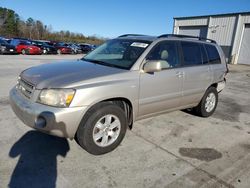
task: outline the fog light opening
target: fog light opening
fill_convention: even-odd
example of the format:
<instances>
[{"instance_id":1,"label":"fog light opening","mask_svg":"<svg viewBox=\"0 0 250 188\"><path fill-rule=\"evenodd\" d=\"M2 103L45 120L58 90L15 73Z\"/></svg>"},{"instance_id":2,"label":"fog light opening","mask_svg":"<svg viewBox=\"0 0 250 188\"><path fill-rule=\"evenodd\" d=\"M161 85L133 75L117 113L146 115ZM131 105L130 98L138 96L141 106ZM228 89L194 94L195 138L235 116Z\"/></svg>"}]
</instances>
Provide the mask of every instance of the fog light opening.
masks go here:
<instances>
[{"instance_id":1,"label":"fog light opening","mask_svg":"<svg viewBox=\"0 0 250 188\"><path fill-rule=\"evenodd\" d=\"M36 119L35 123L35 127L40 128L45 128L46 126L46 119L44 117L40 116Z\"/></svg>"}]
</instances>

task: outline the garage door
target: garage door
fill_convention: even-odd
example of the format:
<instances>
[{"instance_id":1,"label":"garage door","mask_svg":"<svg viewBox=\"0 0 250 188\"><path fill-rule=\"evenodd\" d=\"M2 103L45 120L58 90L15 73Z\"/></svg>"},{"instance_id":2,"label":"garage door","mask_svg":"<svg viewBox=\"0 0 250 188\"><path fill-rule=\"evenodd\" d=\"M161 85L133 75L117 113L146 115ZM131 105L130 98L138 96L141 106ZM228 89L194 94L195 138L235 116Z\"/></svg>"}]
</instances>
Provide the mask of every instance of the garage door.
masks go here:
<instances>
[{"instance_id":1,"label":"garage door","mask_svg":"<svg viewBox=\"0 0 250 188\"><path fill-rule=\"evenodd\" d=\"M250 24L246 25L245 24L245 28L244 31L241 45L240 50L238 62L238 64L250 64Z\"/></svg>"},{"instance_id":2,"label":"garage door","mask_svg":"<svg viewBox=\"0 0 250 188\"><path fill-rule=\"evenodd\" d=\"M197 36L201 37L206 38L207 36L208 27L204 26L180 26L179 29L179 34L186 35Z\"/></svg>"}]
</instances>

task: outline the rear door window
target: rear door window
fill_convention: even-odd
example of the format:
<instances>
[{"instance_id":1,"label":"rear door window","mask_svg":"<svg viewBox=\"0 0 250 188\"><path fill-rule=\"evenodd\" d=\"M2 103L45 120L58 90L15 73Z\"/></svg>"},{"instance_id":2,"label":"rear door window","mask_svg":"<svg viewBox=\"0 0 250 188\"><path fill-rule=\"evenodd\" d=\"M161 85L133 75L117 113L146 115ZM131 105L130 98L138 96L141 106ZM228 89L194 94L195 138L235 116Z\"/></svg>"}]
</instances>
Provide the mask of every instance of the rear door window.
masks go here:
<instances>
[{"instance_id":1,"label":"rear door window","mask_svg":"<svg viewBox=\"0 0 250 188\"><path fill-rule=\"evenodd\" d=\"M203 64L202 54L201 49L199 44L194 42L181 42L181 45L183 54L184 66L188 66L201 65Z\"/></svg>"},{"instance_id":2,"label":"rear door window","mask_svg":"<svg viewBox=\"0 0 250 188\"><path fill-rule=\"evenodd\" d=\"M209 61L207 53L203 44L200 45L202 56L203 64L209 64Z\"/></svg>"},{"instance_id":3,"label":"rear door window","mask_svg":"<svg viewBox=\"0 0 250 188\"><path fill-rule=\"evenodd\" d=\"M221 60L218 52L216 47L211 45L205 45L206 50L208 55L210 65L211 64L220 64L221 62Z\"/></svg>"}]
</instances>

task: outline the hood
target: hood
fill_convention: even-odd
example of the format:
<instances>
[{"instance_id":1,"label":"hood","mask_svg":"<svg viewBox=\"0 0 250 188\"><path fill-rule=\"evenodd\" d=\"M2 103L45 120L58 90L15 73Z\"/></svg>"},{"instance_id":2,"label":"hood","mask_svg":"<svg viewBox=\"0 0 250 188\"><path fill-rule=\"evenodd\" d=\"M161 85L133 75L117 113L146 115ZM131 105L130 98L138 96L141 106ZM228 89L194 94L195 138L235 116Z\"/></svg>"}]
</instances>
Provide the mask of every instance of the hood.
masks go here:
<instances>
[{"instance_id":1,"label":"hood","mask_svg":"<svg viewBox=\"0 0 250 188\"><path fill-rule=\"evenodd\" d=\"M66 87L69 85L80 82L99 77L106 76L123 72L127 71L126 70L110 67L105 66L92 63L80 60L76 61L68 62L60 62L48 64L45 64L27 69L21 73L21 77L25 80L35 85L37 89L50 88L59 88Z\"/></svg>"},{"instance_id":2,"label":"hood","mask_svg":"<svg viewBox=\"0 0 250 188\"><path fill-rule=\"evenodd\" d=\"M8 44L1 44L0 46L4 46L8 49L15 49L15 46Z\"/></svg>"}]
</instances>

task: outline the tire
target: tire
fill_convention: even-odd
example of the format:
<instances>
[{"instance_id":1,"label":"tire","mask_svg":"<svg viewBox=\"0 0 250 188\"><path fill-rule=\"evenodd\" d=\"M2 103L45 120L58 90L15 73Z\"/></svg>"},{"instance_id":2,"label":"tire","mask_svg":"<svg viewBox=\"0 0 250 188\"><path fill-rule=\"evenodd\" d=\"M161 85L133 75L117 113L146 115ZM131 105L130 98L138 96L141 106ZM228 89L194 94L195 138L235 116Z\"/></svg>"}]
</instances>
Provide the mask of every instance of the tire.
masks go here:
<instances>
[{"instance_id":1,"label":"tire","mask_svg":"<svg viewBox=\"0 0 250 188\"><path fill-rule=\"evenodd\" d=\"M22 55L25 55L26 53L25 49L22 49L21 51Z\"/></svg>"},{"instance_id":2,"label":"tire","mask_svg":"<svg viewBox=\"0 0 250 188\"><path fill-rule=\"evenodd\" d=\"M124 112L122 108L114 104L107 102L102 103L98 104L89 110L84 117L77 130L75 138L77 143L84 149L88 152L94 155L99 155L104 154L110 152L116 148L120 144L124 137L127 129L128 125L127 119ZM106 121L110 122L109 125L105 125ZM110 121L107 120L110 119Z\"/></svg>"},{"instance_id":3,"label":"tire","mask_svg":"<svg viewBox=\"0 0 250 188\"><path fill-rule=\"evenodd\" d=\"M205 93L203 97L198 106L197 105L194 109L195 114L202 117L207 117L211 116L214 112L217 106L218 100L218 93L215 87L209 87Z\"/></svg>"},{"instance_id":4,"label":"tire","mask_svg":"<svg viewBox=\"0 0 250 188\"><path fill-rule=\"evenodd\" d=\"M57 52L57 54L61 55L62 53L60 49L58 49Z\"/></svg>"}]
</instances>

